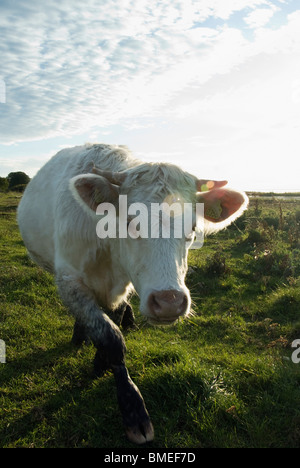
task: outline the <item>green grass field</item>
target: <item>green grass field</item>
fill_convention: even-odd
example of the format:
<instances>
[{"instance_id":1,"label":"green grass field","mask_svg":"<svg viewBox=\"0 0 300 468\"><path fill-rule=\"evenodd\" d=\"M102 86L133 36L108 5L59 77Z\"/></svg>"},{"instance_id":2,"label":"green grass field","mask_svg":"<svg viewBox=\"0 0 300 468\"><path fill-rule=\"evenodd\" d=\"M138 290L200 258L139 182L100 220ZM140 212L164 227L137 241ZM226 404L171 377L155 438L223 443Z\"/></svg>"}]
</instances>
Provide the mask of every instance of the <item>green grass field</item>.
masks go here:
<instances>
[{"instance_id":1,"label":"green grass field","mask_svg":"<svg viewBox=\"0 0 300 468\"><path fill-rule=\"evenodd\" d=\"M300 447L300 364L293 363L291 343L300 337L300 202L292 198L284 200L253 198L248 212L227 230L207 239L202 249L190 251L188 282L193 301L194 316L167 328L149 326L138 312L138 298L132 300L136 312L138 328L125 334L128 351L127 364L131 376L142 392L154 425L156 436L151 448L242 447ZM52 276L41 270L28 258L16 224L16 210L21 194L0 194L0 337L6 344L6 363L0 364L0 448L27 447L92 447L96 448L135 447L125 439L117 402L113 376L108 372L102 379L94 379L92 363L95 351L92 345L76 349L70 343L73 321L58 297Z\"/></svg>"}]
</instances>

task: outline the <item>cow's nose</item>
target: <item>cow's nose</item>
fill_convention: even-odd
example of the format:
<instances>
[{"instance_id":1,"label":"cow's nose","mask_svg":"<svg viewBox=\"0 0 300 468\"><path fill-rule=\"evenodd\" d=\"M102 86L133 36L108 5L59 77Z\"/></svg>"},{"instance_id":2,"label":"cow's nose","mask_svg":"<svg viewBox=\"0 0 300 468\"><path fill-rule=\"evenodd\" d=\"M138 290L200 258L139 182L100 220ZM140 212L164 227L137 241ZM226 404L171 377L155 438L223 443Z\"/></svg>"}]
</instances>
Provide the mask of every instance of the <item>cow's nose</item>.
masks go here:
<instances>
[{"instance_id":1,"label":"cow's nose","mask_svg":"<svg viewBox=\"0 0 300 468\"><path fill-rule=\"evenodd\" d=\"M188 297L184 292L176 290L164 290L160 291L155 291L151 293L148 300L148 304L150 312L153 318L158 321L163 322L171 322L175 321L178 317L185 314L187 310L188 306Z\"/></svg>"}]
</instances>

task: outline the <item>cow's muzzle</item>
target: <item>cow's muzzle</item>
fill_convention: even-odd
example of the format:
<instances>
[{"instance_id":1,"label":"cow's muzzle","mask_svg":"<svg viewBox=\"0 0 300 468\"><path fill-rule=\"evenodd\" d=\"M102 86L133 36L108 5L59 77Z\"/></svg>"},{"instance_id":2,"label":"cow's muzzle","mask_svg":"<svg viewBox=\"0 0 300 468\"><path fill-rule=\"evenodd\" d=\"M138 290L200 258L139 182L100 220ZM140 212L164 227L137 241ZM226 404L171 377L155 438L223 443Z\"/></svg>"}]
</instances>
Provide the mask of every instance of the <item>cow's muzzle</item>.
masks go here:
<instances>
[{"instance_id":1,"label":"cow's muzzle","mask_svg":"<svg viewBox=\"0 0 300 468\"><path fill-rule=\"evenodd\" d=\"M165 324L171 323L187 313L189 306L189 300L187 295L185 292L176 290L164 290L160 291L154 291L149 295L148 302L148 307L150 314L150 319L156 323Z\"/></svg>"}]
</instances>

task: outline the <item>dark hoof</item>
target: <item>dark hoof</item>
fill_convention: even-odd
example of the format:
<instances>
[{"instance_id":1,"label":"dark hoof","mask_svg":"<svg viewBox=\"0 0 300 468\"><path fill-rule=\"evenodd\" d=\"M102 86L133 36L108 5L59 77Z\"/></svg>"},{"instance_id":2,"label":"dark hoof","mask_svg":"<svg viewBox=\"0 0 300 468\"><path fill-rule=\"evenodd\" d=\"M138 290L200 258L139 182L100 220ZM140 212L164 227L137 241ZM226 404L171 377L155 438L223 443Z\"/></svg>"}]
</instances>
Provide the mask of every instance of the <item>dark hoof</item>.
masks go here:
<instances>
[{"instance_id":1,"label":"dark hoof","mask_svg":"<svg viewBox=\"0 0 300 468\"><path fill-rule=\"evenodd\" d=\"M142 396L137 386L133 382L130 377L125 366L121 365L122 366L115 366L113 370L117 386L117 393L119 405L123 419L124 424L127 437L132 442L139 444L141 444L152 441L154 438L154 430Z\"/></svg>"},{"instance_id":2,"label":"dark hoof","mask_svg":"<svg viewBox=\"0 0 300 468\"><path fill-rule=\"evenodd\" d=\"M154 429L152 424L150 420L148 418L148 420L135 426L126 428L125 431L128 439L132 442L138 444L142 444L153 441L154 437Z\"/></svg>"},{"instance_id":3,"label":"dark hoof","mask_svg":"<svg viewBox=\"0 0 300 468\"><path fill-rule=\"evenodd\" d=\"M135 319L132 308L131 307L129 304L127 304L125 309L121 324L124 329L127 330L133 330L137 328L136 324L135 323Z\"/></svg>"}]
</instances>

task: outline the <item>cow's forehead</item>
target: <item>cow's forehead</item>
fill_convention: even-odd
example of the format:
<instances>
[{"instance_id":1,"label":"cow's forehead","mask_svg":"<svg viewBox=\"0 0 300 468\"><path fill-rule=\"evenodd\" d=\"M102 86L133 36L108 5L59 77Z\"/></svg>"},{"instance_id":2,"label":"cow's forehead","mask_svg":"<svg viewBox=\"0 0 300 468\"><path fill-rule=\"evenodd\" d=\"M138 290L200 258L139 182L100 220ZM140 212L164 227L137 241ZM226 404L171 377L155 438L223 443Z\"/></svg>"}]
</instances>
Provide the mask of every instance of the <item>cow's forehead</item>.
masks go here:
<instances>
[{"instance_id":1,"label":"cow's forehead","mask_svg":"<svg viewBox=\"0 0 300 468\"><path fill-rule=\"evenodd\" d=\"M135 199L140 198L142 199L138 201L154 200L161 201L169 194L176 196L179 194L180 196L188 201L193 198L196 192L196 177L184 171L175 165L164 163L147 163L131 170L122 188L122 192Z\"/></svg>"}]
</instances>

